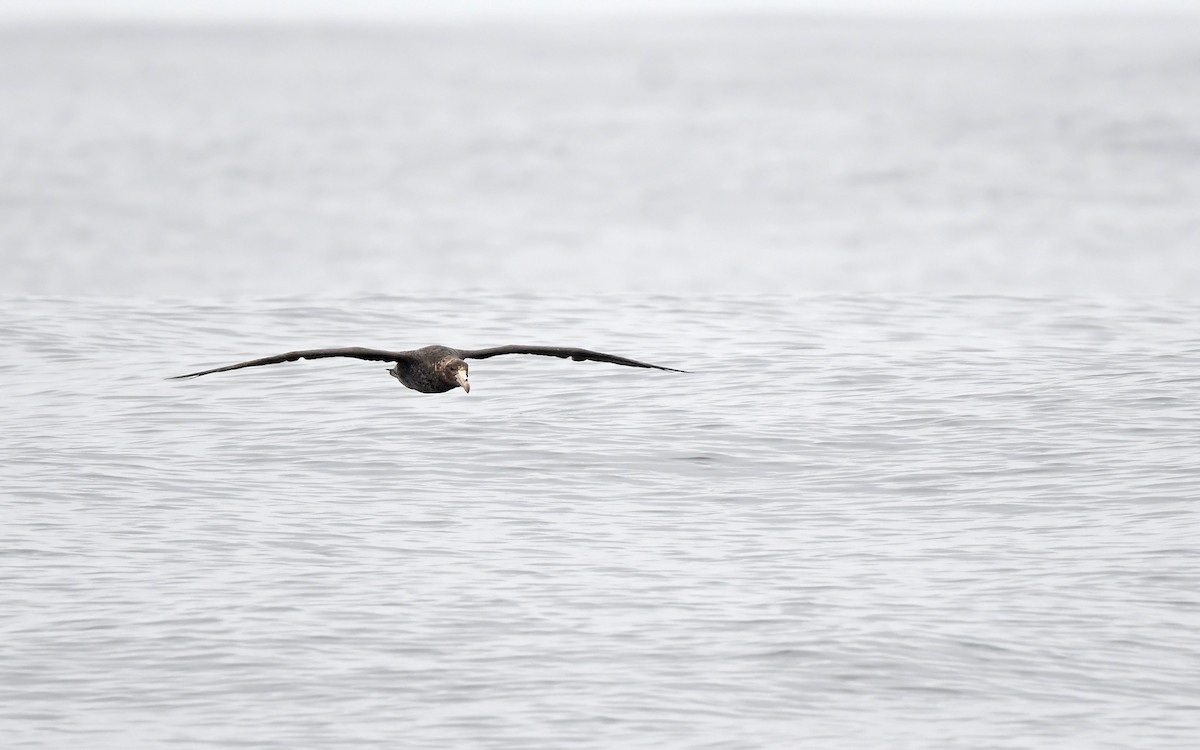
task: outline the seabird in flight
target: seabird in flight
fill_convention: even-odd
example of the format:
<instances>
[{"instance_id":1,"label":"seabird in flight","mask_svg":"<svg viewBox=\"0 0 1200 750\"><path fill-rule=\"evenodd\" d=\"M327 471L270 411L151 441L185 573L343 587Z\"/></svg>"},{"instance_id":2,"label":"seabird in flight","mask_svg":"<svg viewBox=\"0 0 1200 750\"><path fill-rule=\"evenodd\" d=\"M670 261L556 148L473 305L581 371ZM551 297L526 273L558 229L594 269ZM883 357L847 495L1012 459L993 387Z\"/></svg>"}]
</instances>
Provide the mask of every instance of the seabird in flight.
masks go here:
<instances>
[{"instance_id":1,"label":"seabird in flight","mask_svg":"<svg viewBox=\"0 0 1200 750\"><path fill-rule=\"evenodd\" d=\"M433 345L410 351L389 351L357 347L316 349L295 351L173 377L168 379L184 379L241 368L289 362L301 359L315 359L331 357L347 357L373 361L392 362L396 364L388 372L406 387L424 393L441 393L460 387L466 392L470 391L466 359L484 359L505 354L524 354L552 356L580 361L589 360L633 367L657 369L674 372L685 371L641 362L614 355L576 348L512 345L475 350L460 350L438 345Z\"/></svg>"}]
</instances>

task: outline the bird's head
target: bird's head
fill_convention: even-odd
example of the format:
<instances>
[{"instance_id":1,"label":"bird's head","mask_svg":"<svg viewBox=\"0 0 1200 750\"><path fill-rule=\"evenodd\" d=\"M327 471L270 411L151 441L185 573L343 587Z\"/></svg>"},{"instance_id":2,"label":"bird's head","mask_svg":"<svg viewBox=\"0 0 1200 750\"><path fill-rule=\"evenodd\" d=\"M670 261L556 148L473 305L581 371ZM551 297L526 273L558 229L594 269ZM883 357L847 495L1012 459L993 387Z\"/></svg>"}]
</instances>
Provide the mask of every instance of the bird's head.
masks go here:
<instances>
[{"instance_id":1,"label":"bird's head","mask_svg":"<svg viewBox=\"0 0 1200 750\"><path fill-rule=\"evenodd\" d=\"M448 362L447 369L454 382L466 392L470 393L470 384L468 380L468 366L466 362L460 359L453 359Z\"/></svg>"}]
</instances>

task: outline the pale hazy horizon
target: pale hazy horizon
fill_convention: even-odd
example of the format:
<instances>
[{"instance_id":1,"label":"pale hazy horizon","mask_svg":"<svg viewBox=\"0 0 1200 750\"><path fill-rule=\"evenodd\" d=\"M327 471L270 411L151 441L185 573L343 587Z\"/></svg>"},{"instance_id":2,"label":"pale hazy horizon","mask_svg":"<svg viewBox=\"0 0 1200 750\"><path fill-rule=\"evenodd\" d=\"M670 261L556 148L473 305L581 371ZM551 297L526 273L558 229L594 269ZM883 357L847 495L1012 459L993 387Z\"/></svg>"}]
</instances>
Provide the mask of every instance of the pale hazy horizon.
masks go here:
<instances>
[{"instance_id":1,"label":"pale hazy horizon","mask_svg":"<svg viewBox=\"0 0 1200 750\"><path fill-rule=\"evenodd\" d=\"M300 0L285 3L272 0L217 0L201 4L160 3L153 0L118 0L102 3L79 0L7 0L0 3L0 23L84 20L202 21L221 20L328 20L333 21L430 19L515 18L534 16L561 18L570 16L739 13L783 13L835 15L917 16L1110 15L1195 14L1197 5L1181 0L981 0L969 2L962 0L789 0L753 0L747 3L730 0L658 0L601 2L596 0L566 3L543 0L518 0L501 6L481 0L462 0L448 3L429 0L351 0L334 5L320 0Z\"/></svg>"}]
</instances>

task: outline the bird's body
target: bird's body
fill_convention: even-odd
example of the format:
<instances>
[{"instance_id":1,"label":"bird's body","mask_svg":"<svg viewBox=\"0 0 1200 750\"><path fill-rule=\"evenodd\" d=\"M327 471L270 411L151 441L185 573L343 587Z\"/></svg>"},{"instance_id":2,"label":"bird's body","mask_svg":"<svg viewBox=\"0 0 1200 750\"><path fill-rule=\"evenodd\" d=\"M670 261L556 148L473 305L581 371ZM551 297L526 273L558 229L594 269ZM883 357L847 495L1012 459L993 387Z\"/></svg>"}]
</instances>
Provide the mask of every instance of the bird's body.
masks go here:
<instances>
[{"instance_id":1,"label":"bird's body","mask_svg":"<svg viewBox=\"0 0 1200 750\"><path fill-rule=\"evenodd\" d=\"M397 360L396 365L387 372L408 388L424 393L441 393L461 386L454 373L454 369L460 362L465 369L460 353L447 347L433 345L413 351L416 357ZM469 385L462 385L465 389L469 392ZM463 383L467 382L464 374Z\"/></svg>"},{"instance_id":2,"label":"bird's body","mask_svg":"<svg viewBox=\"0 0 1200 750\"><path fill-rule=\"evenodd\" d=\"M683 371L584 349L536 346L521 346L513 345L476 350L460 350L438 345L433 345L410 351L390 351L357 347L301 350L178 376L170 379L190 378L230 370L307 359L334 357L344 357L396 363L387 371L406 387L424 393L441 393L460 387L469 393L468 366L465 359L483 359L506 354L528 354L569 358L575 361L590 360L634 367L656 369L675 372Z\"/></svg>"}]
</instances>

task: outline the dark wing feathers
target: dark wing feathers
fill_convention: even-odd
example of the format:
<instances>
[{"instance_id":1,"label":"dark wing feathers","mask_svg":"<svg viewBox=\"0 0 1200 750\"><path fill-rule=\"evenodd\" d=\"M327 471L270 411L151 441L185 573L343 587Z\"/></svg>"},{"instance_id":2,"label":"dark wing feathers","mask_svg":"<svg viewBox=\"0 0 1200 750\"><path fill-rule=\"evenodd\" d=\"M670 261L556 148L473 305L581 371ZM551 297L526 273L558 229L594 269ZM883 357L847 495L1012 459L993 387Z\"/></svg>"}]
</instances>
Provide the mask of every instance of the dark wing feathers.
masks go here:
<instances>
[{"instance_id":1,"label":"dark wing feathers","mask_svg":"<svg viewBox=\"0 0 1200 750\"><path fill-rule=\"evenodd\" d=\"M523 354L551 356L579 361L586 360L611 363L625 366L656 369L675 372L687 372L685 371L646 363L614 355L576 348L537 346L509 345L484 349L459 351L460 356L465 359L484 359L505 354Z\"/></svg>"},{"instance_id":2,"label":"dark wing feathers","mask_svg":"<svg viewBox=\"0 0 1200 750\"><path fill-rule=\"evenodd\" d=\"M394 352L358 347L345 347L294 351L230 365L173 377L168 379L179 379L196 377L209 374L249 367L295 361L301 359L315 359L331 357L347 357L374 361L397 362L410 356L408 352Z\"/></svg>"}]
</instances>

